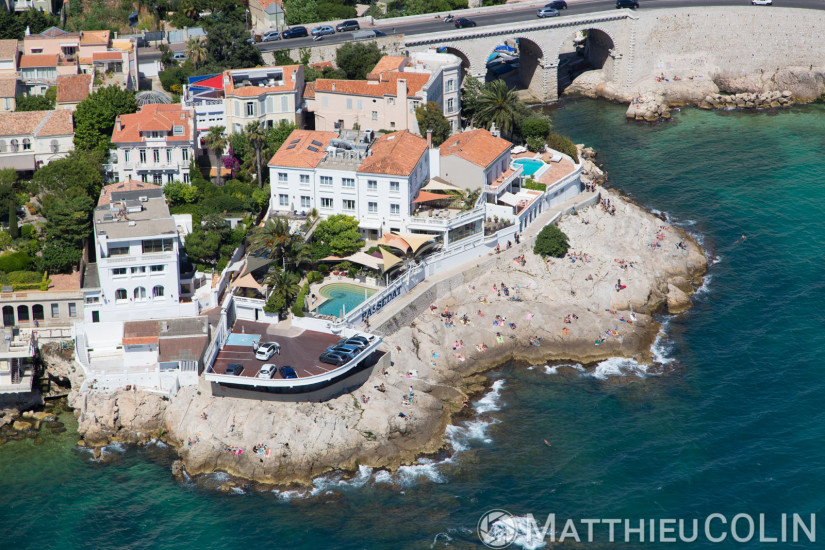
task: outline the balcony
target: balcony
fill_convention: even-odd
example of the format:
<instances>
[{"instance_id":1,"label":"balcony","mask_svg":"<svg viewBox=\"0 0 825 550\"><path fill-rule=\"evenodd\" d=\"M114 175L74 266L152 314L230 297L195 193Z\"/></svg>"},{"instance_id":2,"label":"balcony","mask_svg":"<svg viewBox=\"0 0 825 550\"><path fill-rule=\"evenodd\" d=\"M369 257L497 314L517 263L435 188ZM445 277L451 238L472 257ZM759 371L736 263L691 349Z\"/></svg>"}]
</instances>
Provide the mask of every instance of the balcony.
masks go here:
<instances>
[{"instance_id":1,"label":"balcony","mask_svg":"<svg viewBox=\"0 0 825 550\"><path fill-rule=\"evenodd\" d=\"M484 192L498 195L509 187L516 178L520 177L523 171L523 166L518 165L514 168L509 168L504 172L494 181L490 184L484 186Z\"/></svg>"}]
</instances>

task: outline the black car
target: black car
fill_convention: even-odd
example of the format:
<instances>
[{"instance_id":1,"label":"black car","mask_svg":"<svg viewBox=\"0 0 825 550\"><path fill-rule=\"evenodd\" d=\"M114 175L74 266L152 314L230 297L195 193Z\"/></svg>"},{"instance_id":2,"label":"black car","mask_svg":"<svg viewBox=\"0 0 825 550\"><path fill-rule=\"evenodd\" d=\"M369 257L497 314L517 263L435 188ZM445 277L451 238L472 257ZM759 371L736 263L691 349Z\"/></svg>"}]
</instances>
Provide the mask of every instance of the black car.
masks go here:
<instances>
[{"instance_id":1,"label":"black car","mask_svg":"<svg viewBox=\"0 0 825 550\"><path fill-rule=\"evenodd\" d=\"M545 7L559 10L568 8L567 4L565 0L555 0L545 5Z\"/></svg>"},{"instance_id":2,"label":"black car","mask_svg":"<svg viewBox=\"0 0 825 550\"><path fill-rule=\"evenodd\" d=\"M292 367L288 366L282 366L278 369L281 375L283 379L296 379L297 375L295 371Z\"/></svg>"},{"instance_id":3,"label":"black car","mask_svg":"<svg viewBox=\"0 0 825 550\"><path fill-rule=\"evenodd\" d=\"M616 5L616 9L625 8L638 8L640 3L636 0L617 0Z\"/></svg>"},{"instance_id":4,"label":"black car","mask_svg":"<svg viewBox=\"0 0 825 550\"><path fill-rule=\"evenodd\" d=\"M475 22L469 19L465 18L459 18L455 20L455 27L461 29L459 28L475 27L477 26Z\"/></svg>"},{"instance_id":5,"label":"black car","mask_svg":"<svg viewBox=\"0 0 825 550\"><path fill-rule=\"evenodd\" d=\"M243 365L238 363L232 363L227 366L225 373L227 375L239 376L244 369Z\"/></svg>"},{"instance_id":6,"label":"black car","mask_svg":"<svg viewBox=\"0 0 825 550\"><path fill-rule=\"evenodd\" d=\"M331 364L337 366L341 366L347 363L349 359L342 355L334 352L324 352L319 356L319 360L324 363Z\"/></svg>"},{"instance_id":7,"label":"black car","mask_svg":"<svg viewBox=\"0 0 825 550\"><path fill-rule=\"evenodd\" d=\"M336 26L336 32L342 32L355 31L360 30L360 24L355 20L347 20L340 23Z\"/></svg>"},{"instance_id":8,"label":"black car","mask_svg":"<svg viewBox=\"0 0 825 550\"><path fill-rule=\"evenodd\" d=\"M282 32L281 35L283 39L288 39L302 37L307 37L309 34L305 26L297 26L288 29Z\"/></svg>"},{"instance_id":9,"label":"black car","mask_svg":"<svg viewBox=\"0 0 825 550\"><path fill-rule=\"evenodd\" d=\"M359 342L364 345L362 346L364 347L368 346L371 340L372 339L367 339L366 337L358 335L357 335L349 337L346 341L346 342L351 343Z\"/></svg>"}]
</instances>

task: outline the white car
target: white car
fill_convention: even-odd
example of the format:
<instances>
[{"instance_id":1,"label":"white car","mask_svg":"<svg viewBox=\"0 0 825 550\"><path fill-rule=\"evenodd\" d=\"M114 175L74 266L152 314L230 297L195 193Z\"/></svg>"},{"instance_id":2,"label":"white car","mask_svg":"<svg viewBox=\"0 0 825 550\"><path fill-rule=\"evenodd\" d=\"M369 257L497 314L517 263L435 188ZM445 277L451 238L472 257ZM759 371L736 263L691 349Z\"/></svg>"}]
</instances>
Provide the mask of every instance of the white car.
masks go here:
<instances>
[{"instance_id":1,"label":"white car","mask_svg":"<svg viewBox=\"0 0 825 550\"><path fill-rule=\"evenodd\" d=\"M277 371L277 365L267 363L262 366L258 374L257 373L257 378L267 379L271 379L275 375Z\"/></svg>"},{"instance_id":2,"label":"white car","mask_svg":"<svg viewBox=\"0 0 825 550\"><path fill-rule=\"evenodd\" d=\"M751 0L751 4L754 5L772 5L772 0Z\"/></svg>"},{"instance_id":3,"label":"white car","mask_svg":"<svg viewBox=\"0 0 825 550\"><path fill-rule=\"evenodd\" d=\"M273 354L280 354L280 345L275 342L269 342L260 344L257 351L255 355L256 359L264 361L270 359Z\"/></svg>"}]
</instances>

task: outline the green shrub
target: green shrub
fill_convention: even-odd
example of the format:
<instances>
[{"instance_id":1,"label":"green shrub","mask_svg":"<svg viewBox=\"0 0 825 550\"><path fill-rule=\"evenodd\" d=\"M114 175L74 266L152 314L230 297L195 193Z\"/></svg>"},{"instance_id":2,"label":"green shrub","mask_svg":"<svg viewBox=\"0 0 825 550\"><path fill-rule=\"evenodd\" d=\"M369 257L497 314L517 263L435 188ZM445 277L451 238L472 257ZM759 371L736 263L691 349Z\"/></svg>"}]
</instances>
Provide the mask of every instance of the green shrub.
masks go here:
<instances>
[{"instance_id":1,"label":"green shrub","mask_svg":"<svg viewBox=\"0 0 825 550\"><path fill-rule=\"evenodd\" d=\"M20 238L25 239L31 239L36 237L35 232L37 231L33 225L25 225L20 228Z\"/></svg>"},{"instance_id":2,"label":"green shrub","mask_svg":"<svg viewBox=\"0 0 825 550\"><path fill-rule=\"evenodd\" d=\"M40 283L42 280L42 275L37 272L29 271L15 271L7 274L7 279L10 284Z\"/></svg>"},{"instance_id":3,"label":"green shrub","mask_svg":"<svg viewBox=\"0 0 825 550\"><path fill-rule=\"evenodd\" d=\"M543 141L544 137L550 132L550 123L548 118L544 116L532 116L521 123L521 133L529 142L529 138L534 137L539 138Z\"/></svg>"},{"instance_id":4,"label":"green shrub","mask_svg":"<svg viewBox=\"0 0 825 550\"><path fill-rule=\"evenodd\" d=\"M526 145L528 150L532 152L537 152L542 151L545 145L545 139L542 137L535 136L531 136L526 139Z\"/></svg>"},{"instance_id":5,"label":"green shrub","mask_svg":"<svg viewBox=\"0 0 825 550\"><path fill-rule=\"evenodd\" d=\"M220 273L221 272L225 269L228 264L229 258L225 257L221 257L223 258L220 258L218 262L217 261L216 271Z\"/></svg>"},{"instance_id":6,"label":"green shrub","mask_svg":"<svg viewBox=\"0 0 825 550\"><path fill-rule=\"evenodd\" d=\"M574 143L567 137L554 133L547 134L546 142L550 148L554 149L569 156L575 160L578 165L579 162L577 149Z\"/></svg>"},{"instance_id":7,"label":"green shrub","mask_svg":"<svg viewBox=\"0 0 825 550\"><path fill-rule=\"evenodd\" d=\"M327 274L330 270L329 266L325 264L322 264L318 266L318 272L319 272L323 275Z\"/></svg>"},{"instance_id":8,"label":"green shrub","mask_svg":"<svg viewBox=\"0 0 825 550\"><path fill-rule=\"evenodd\" d=\"M537 235L533 250L535 254L543 256L550 256L560 258L566 255L569 246L567 236L559 228L554 225L547 225Z\"/></svg>"},{"instance_id":9,"label":"green shrub","mask_svg":"<svg viewBox=\"0 0 825 550\"><path fill-rule=\"evenodd\" d=\"M307 279L308 283L312 284L323 281L324 277L319 271L311 271L307 273Z\"/></svg>"},{"instance_id":10,"label":"green shrub","mask_svg":"<svg viewBox=\"0 0 825 550\"><path fill-rule=\"evenodd\" d=\"M291 309L294 316L299 317L304 317L303 309L304 309L306 295L309 293L309 284L307 281L303 286L296 299L296 300Z\"/></svg>"},{"instance_id":11,"label":"green shrub","mask_svg":"<svg viewBox=\"0 0 825 550\"><path fill-rule=\"evenodd\" d=\"M282 311L286 305L283 297L274 292L273 292L268 299L263 309L267 313L278 313Z\"/></svg>"},{"instance_id":12,"label":"green shrub","mask_svg":"<svg viewBox=\"0 0 825 550\"><path fill-rule=\"evenodd\" d=\"M28 255L22 252L14 252L12 253L7 253L0 255L0 270L9 273L16 271L25 271L32 265L33 261Z\"/></svg>"}]
</instances>

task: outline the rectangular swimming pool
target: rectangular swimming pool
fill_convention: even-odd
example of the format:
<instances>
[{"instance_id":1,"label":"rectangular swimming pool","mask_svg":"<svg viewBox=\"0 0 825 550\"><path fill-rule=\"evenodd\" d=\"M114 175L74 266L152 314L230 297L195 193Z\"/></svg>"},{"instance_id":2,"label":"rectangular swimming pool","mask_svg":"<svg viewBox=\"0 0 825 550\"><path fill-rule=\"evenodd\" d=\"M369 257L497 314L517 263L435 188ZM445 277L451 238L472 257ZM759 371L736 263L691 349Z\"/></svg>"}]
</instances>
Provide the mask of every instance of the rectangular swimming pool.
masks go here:
<instances>
[{"instance_id":1,"label":"rectangular swimming pool","mask_svg":"<svg viewBox=\"0 0 825 550\"><path fill-rule=\"evenodd\" d=\"M517 164L522 166L523 170L522 174L525 176L529 176L534 174L541 168L546 164L543 161L538 159L517 159L513 161L513 164Z\"/></svg>"}]
</instances>

